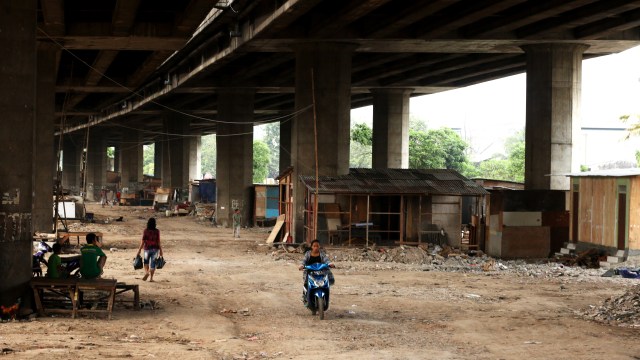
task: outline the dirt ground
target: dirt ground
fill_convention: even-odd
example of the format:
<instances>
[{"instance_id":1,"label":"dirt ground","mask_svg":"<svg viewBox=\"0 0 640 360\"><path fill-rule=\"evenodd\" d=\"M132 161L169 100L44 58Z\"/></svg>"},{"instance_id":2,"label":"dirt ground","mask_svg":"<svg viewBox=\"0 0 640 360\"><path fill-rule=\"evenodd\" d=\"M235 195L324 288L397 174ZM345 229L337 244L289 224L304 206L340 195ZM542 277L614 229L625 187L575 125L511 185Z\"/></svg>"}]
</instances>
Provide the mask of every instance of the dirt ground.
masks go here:
<instances>
[{"instance_id":1,"label":"dirt ground","mask_svg":"<svg viewBox=\"0 0 640 360\"><path fill-rule=\"evenodd\" d=\"M143 308L136 312L126 303L116 303L112 320L83 316L77 320L61 315L0 323L0 355L9 359L129 358L162 359L523 359L640 359L639 326L624 327L588 320L583 313L638 286L640 280L600 277L598 272L572 272L568 275L537 276L505 271L439 271L423 265L389 261L362 261L344 254L358 254L362 249L327 248L328 255L336 258L335 284L331 289L331 304L324 321L315 317L301 304L301 274L297 268L302 253L291 253L264 244L270 228L243 229L240 239L232 239L232 229L214 227L191 216L171 217L157 216L167 266L157 272L154 283L142 281L143 270L133 270L132 263L142 231L153 211L137 207L100 208L97 204L87 206L99 219L123 217L124 221L105 224L74 224L72 228L79 231L101 231L105 233L103 246L108 256L104 277L139 285ZM131 298L130 292L117 297Z\"/></svg>"}]
</instances>

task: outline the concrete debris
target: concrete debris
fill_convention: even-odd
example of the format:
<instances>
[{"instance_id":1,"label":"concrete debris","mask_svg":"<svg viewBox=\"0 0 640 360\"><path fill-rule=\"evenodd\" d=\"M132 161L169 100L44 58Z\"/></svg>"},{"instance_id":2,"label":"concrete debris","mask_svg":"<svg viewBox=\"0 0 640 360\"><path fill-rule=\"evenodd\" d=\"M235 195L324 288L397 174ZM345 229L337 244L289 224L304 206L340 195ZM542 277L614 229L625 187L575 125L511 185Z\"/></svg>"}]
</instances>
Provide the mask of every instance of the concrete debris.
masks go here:
<instances>
[{"instance_id":1,"label":"concrete debris","mask_svg":"<svg viewBox=\"0 0 640 360\"><path fill-rule=\"evenodd\" d=\"M636 328L640 327L640 286L634 286L620 296L612 296L604 301L601 306L591 306L588 310L581 314L587 319L623 327L632 327Z\"/></svg>"},{"instance_id":2,"label":"concrete debris","mask_svg":"<svg viewBox=\"0 0 640 360\"><path fill-rule=\"evenodd\" d=\"M601 277L603 270L590 268L586 266L570 266L549 258L540 259L514 260L495 259L478 250L466 252L446 246L409 246L387 247L376 246L367 248L352 248L333 247L325 249L333 262L340 266L340 263L351 263L351 267L358 269L358 263L377 263L376 268L385 269L410 269L412 265L420 265L412 267L422 271L438 271L468 273L483 273L490 276L495 275L508 275L531 278L593 277ZM303 247L284 249L279 248L271 252L272 257L276 260L299 262L305 250ZM628 266L629 263L620 263L619 266Z\"/></svg>"}]
</instances>

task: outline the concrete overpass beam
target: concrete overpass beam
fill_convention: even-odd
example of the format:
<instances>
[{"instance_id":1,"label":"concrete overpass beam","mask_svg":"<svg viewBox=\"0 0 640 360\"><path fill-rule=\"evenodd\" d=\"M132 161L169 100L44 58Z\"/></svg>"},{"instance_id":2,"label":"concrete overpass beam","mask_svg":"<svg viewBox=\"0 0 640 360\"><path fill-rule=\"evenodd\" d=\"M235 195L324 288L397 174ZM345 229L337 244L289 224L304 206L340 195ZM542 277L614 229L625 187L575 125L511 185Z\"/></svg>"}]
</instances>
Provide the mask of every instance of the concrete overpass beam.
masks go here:
<instances>
[{"instance_id":1,"label":"concrete overpass beam","mask_svg":"<svg viewBox=\"0 0 640 360\"><path fill-rule=\"evenodd\" d=\"M292 121L289 120L285 121L281 121L279 129L280 133L279 166L279 170L281 174L285 170L292 165L291 158L291 152L292 130Z\"/></svg>"},{"instance_id":2,"label":"concrete overpass beam","mask_svg":"<svg viewBox=\"0 0 640 360\"><path fill-rule=\"evenodd\" d=\"M240 209L244 225L248 224L251 216L250 211L250 203L253 180L253 119L255 91L247 89L227 89L220 92L218 98L218 115L220 123L216 135L217 157L216 163L217 213L216 219L220 225L227 227L231 226L233 211L236 208Z\"/></svg>"},{"instance_id":3,"label":"concrete overpass beam","mask_svg":"<svg viewBox=\"0 0 640 360\"><path fill-rule=\"evenodd\" d=\"M295 231L294 239L298 242L312 240L304 237L304 189L297 181L299 175L316 175L316 157L319 176L327 176L349 174L350 111L351 75L352 57L357 45L349 43L327 42L297 44L294 48L296 56L295 105L297 113L292 129L291 152L291 162L293 166L294 192L294 207L293 227ZM314 131L314 121L316 126Z\"/></svg>"},{"instance_id":4,"label":"concrete overpass beam","mask_svg":"<svg viewBox=\"0 0 640 360\"><path fill-rule=\"evenodd\" d=\"M377 89L372 90L373 100L373 133L372 156L372 164L373 168L401 168L406 169L409 165L409 113L410 95L414 89Z\"/></svg>"},{"instance_id":5,"label":"concrete overpass beam","mask_svg":"<svg viewBox=\"0 0 640 360\"><path fill-rule=\"evenodd\" d=\"M63 188L68 189L75 193L79 194L79 186L80 164L82 152L82 139L70 135L66 135L63 140L62 159L63 163L62 167L63 171L62 176L62 184Z\"/></svg>"},{"instance_id":6,"label":"concrete overpass beam","mask_svg":"<svg viewBox=\"0 0 640 360\"><path fill-rule=\"evenodd\" d=\"M581 89L581 74L583 53L589 46L581 44L538 44L522 46L527 56L527 69L525 171L525 189L569 190L569 178L559 175L573 171L572 166L572 136L579 129Z\"/></svg>"},{"instance_id":7,"label":"concrete overpass beam","mask_svg":"<svg viewBox=\"0 0 640 360\"><path fill-rule=\"evenodd\" d=\"M153 176L156 178L161 178L162 176L162 169L163 145L163 141L159 140L154 143L154 171Z\"/></svg>"},{"instance_id":8,"label":"concrete overpass beam","mask_svg":"<svg viewBox=\"0 0 640 360\"><path fill-rule=\"evenodd\" d=\"M33 161L34 169L32 231L51 232L53 228L53 209L52 191L57 169L57 147L54 143L55 83L57 46L50 44L38 44L37 55L37 86L36 109L35 143Z\"/></svg>"},{"instance_id":9,"label":"concrete overpass beam","mask_svg":"<svg viewBox=\"0 0 640 360\"><path fill-rule=\"evenodd\" d=\"M202 179L201 166L201 144L202 146L201 136L193 136L188 138L188 160L189 166L188 171L189 181L196 179Z\"/></svg>"},{"instance_id":10,"label":"concrete overpass beam","mask_svg":"<svg viewBox=\"0 0 640 360\"><path fill-rule=\"evenodd\" d=\"M190 119L183 115L172 112L165 112L163 116L163 123L165 135L165 141L162 148L162 186L169 188L187 188L189 184L188 172L189 160L189 137L188 131L190 124Z\"/></svg>"},{"instance_id":11,"label":"concrete overpass beam","mask_svg":"<svg viewBox=\"0 0 640 360\"><path fill-rule=\"evenodd\" d=\"M34 172L36 137L35 133L36 113L36 46L36 0L5 0L0 13L0 23L2 27L0 34L0 44L3 49L8 49L0 59L0 107L2 111L2 121L0 121L0 143L4 144L0 157L0 171L2 175L1 192L9 194L9 198L0 203L0 305L13 305L19 297L29 293L28 284L31 277L33 192L35 183ZM50 178L51 164L47 164L43 170ZM51 146L46 146L43 151L52 152Z\"/></svg>"},{"instance_id":12,"label":"concrete overpass beam","mask_svg":"<svg viewBox=\"0 0 640 360\"><path fill-rule=\"evenodd\" d=\"M100 201L100 191L106 184L107 158L107 145L103 136L98 131L95 127L90 129L89 134L89 142L87 154L86 169L87 175L86 179L87 183L87 193L86 198L90 201Z\"/></svg>"},{"instance_id":13,"label":"concrete overpass beam","mask_svg":"<svg viewBox=\"0 0 640 360\"><path fill-rule=\"evenodd\" d=\"M140 131L133 130L129 130L123 133L123 138L119 145L120 160L121 186L131 188L129 183L142 182L143 180L143 151L142 136Z\"/></svg>"}]
</instances>

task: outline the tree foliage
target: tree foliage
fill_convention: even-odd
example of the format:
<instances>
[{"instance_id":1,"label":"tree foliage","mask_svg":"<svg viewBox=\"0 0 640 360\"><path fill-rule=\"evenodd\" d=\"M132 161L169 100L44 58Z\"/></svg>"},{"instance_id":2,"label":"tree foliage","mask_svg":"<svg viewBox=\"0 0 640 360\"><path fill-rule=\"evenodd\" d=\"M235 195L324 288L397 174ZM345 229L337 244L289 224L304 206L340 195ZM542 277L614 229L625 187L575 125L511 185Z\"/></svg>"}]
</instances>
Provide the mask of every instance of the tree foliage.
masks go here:
<instances>
[{"instance_id":1,"label":"tree foliage","mask_svg":"<svg viewBox=\"0 0 640 360\"><path fill-rule=\"evenodd\" d=\"M441 169L454 169L462 173L473 170L468 161L466 153L468 145L457 133L450 129L446 128L435 130L426 130L425 123L415 120L410 122L409 141L409 168ZM363 123L358 123L351 130L350 167L371 167L372 128Z\"/></svg>"},{"instance_id":2,"label":"tree foliage","mask_svg":"<svg viewBox=\"0 0 640 360\"><path fill-rule=\"evenodd\" d=\"M357 123L351 128L350 143L350 162L349 166L352 168L371 168L372 164L372 129L364 123Z\"/></svg>"},{"instance_id":3,"label":"tree foliage","mask_svg":"<svg viewBox=\"0 0 640 360\"><path fill-rule=\"evenodd\" d=\"M371 146L373 137L372 130L367 124L363 123L358 123L352 127L351 132L351 137L350 135L351 140L365 146Z\"/></svg>"},{"instance_id":4,"label":"tree foliage","mask_svg":"<svg viewBox=\"0 0 640 360\"><path fill-rule=\"evenodd\" d=\"M505 140L505 148L506 156L502 155L497 155L490 159L483 161L479 164L477 177L499 180L518 182L524 182L525 150L525 144L524 129Z\"/></svg>"},{"instance_id":5,"label":"tree foliage","mask_svg":"<svg viewBox=\"0 0 640 360\"><path fill-rule=\"evenodd\" d=\"M622 115L621 117L620 115L620 120L625 123L630 123L629 127L627 129L627 134L626 139L628 139L632 136L635 136L640 135L640 115L634 115L636 116L628 115Z\"/></svg>"},{"instance_id":6,"label":"tree foliage","mask_svg":"<svg viewBox=\"0 0 640 360\"><path fill-rule=\"evenodd\" d=\"M151 144L149 145L143 145L143 174L153 176L155 172L154 170L155 144Z\"/></svg>"},{"instance_id":7,"label":"tree foliage","mask_svg":"<svg viewBox=\"0 0 640 360\"><path fill-rule=\"evenodd\" d=\"M271 151L268 146L265 142L256 139L253 143L253 183L264 183L267 177L268 173L268 167L271 160Z\"/></svg>"},{"instance_id":8,"label":"tree foliage","mask_svg":"<svg viewBox=\"0 0 640 360\"><path fill-rule=\"evenodd\" d=\"M216 140L216 136L214 133L213 135L201 136L201 174L210 173L214 178L216 177L217 153Z\"/></svg>"},{"instance_id":9,"label":"tree foliage","mask_svg":"<svg viewBox=\"0 0 640 360\"><path fill-rule=\"evenodd\" d=\"M280 169L279 163L280 161L280 122L274 122L265 125L264 128L265 134L263 138L263 142L267 145L270 150L271 157L268 166L268 178L275 178L279 175Z\"/></svg>"},{"instance_id":10,"label":"tree foliage","mask_svg":"<svg viewBox=\"0 0 640 360\"><path fill-rule=\"evenodd\" d=\"M468 162L466 152L468 148L468 144L454 131L448 128L439 128L441 129L423 131L410 129L409 142L409 168L444 169L454 169L462 173L465 169Z\"/></svg>"}]
</instances>

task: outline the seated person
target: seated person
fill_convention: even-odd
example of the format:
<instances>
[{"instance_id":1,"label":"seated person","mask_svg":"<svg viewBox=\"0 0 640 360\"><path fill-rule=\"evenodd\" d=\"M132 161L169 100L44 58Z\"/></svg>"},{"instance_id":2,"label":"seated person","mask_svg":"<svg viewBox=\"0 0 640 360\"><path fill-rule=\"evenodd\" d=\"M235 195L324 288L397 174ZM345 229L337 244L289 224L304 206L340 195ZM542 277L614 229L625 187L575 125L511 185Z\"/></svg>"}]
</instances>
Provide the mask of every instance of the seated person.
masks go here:
<instances>
[{"instance_id":1,"label":"seated person","mask_svg":"<svg viewBox=\"0 0 640 360\"><path fill-rule=\"evenodd\" d=\"M81 254L80 263L80 273L82 278L89 279L93 279L98 278L102 275L104 266L106 262L106 255L99 246L99 242L95 233L90 233L86 235L86 240L87 244L80 249Z\"/></svg>"},{"instance_id":2,"label":"seated person","mask_svg":"<svg viewBox=\"0 0 640 360\"><path fill-rule=\"evenodd\" d=\"M65 278L64 273L64 269L61 259L59 255L61 251L61 246L58 242L52 245L53 254L49 258L47 263L48 269L46 274L48 278L57 279L61 278Z\"/></svg>"}]
</instances>

